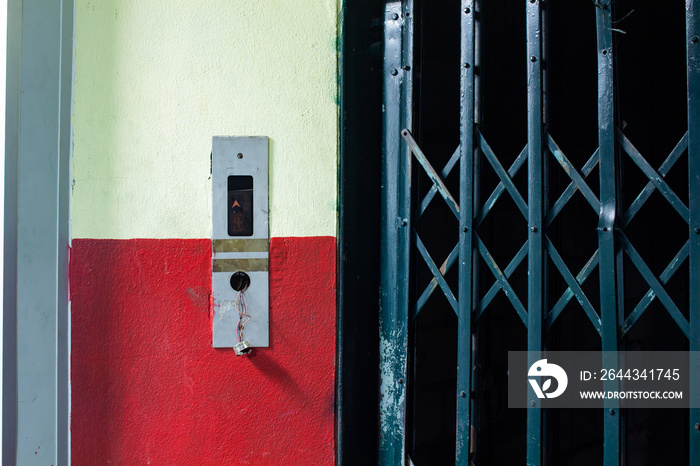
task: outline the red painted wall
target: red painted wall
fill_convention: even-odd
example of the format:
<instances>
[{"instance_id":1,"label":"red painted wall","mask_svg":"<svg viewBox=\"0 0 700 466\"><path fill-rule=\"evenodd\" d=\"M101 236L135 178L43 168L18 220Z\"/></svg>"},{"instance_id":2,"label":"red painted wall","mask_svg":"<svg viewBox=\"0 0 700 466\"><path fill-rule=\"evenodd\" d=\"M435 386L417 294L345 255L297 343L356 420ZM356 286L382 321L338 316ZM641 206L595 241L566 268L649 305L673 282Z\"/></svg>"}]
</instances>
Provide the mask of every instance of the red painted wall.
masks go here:
<instances>
[{"instance_id":1,"label":"red painted wall","mask_svg":"<svg viewBox=\"0 0 700 466\"><path fill-rule=\"evenodd\" d=\"M302 238L272 238L270 252L270 317L271 347L254 351L250 357L238 357L231 351L211 348L211 244L210 240L151 239L125 240L74 239L71 260L72 337L71 360L71 430L72 462L77 465L117 464L194 465L331 465L334 461L335 289L335 237L310 237Z\"/></svg>"}]
</instances>

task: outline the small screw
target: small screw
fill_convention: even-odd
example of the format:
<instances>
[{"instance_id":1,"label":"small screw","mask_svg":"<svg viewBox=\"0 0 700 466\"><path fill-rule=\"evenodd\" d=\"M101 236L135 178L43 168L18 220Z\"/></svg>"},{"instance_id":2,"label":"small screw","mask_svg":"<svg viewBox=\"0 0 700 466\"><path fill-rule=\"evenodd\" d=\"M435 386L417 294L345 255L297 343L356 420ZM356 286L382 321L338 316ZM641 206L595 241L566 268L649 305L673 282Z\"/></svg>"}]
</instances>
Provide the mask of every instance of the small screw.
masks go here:
<instances>
[{"instance_id":1,"label":"small screw","mask_svg":"<svg viewBox=\"0 0 700 466\"><path fill-rule=\"evenodd\" d=\"M531 56L530 59L531 62L535 62L537 61L537 57L535 56Z\"/></svg>"},{"instance_id":2,"label":"small screw","mask_svg":"<svg viewBox=\"0 0 700 466\"><path fill-rule=\"evenodd\" d=\"M696 430L700 430L700 423L696 423L694 426L695 431Z\"/></svg>"},{"instance_id":3,"label":"small screw","mask_svg":"<svg viewBox=\"0 0 700 466\"><path fill-rule=\"evenodd\" d=\"M532 400L534 401L531 401L531 406L534 406L532 407L536 406L536 401Z\"/></svg>"},{"instance_id":4,"label":"small screw","mask_svg":"<svg viewBox=\"0 0 700 466\"><path fill-rule=\"evenodd\" d=\"M464 66L465 70L466 69L470 68L470 64L469 63L465 63Z\"/></svg>"},{"instance_id":5,"label":"small screw","mask_svg":"<svg viewBox=\"0 0 700 466\"><path fill-rule=\"evenodd\" d=\"M694 230L696 235L700 235L700 228L695 228L695 230Z\"/></svg>"},{"instance_id":6,"label":"small screw","mask_svg":"<svg viewBox=\"0 0 700 466\"><path fill-rule=\"evenodd\" d=\"M607 55L608 51L607 49L604 49L602 52L603 55Z\"/></svg>"},{"instance_id":7,"label":"small screw","mask_svg":"<svg viewBox=\"0 0 700 466\"><path fill-rule=\"evenodd\" d=\"M403 384L404 381L403 378L399 378L398 381L399 384Z\"/></svg>"},{"instance_id":8,"label":"small screw","mask_svg":"<svg viewBox=\"0 0 700 466\"><path fill-rule=\"evenodd\" d=\"M614 415L615 414L615 410L614 409L610 409L609 412L610 415Z\"/></svg>"},{"instance_id":9,"label":"small screw","mask_svg":"<svg viewBox=\"0 0 700 466\"><path fill-rule=\"evenodd\" d=\"M471 11L471 9L469 8L465 8L464 11L465 14L469 14Z\"/></svg>"},{"instance_id":10,"label":"small screw","mask_svg":"<svg viewBox=\"0 0 700 466\"><path fill-rule=\"evenodd\" d=\"M606 228L605 226L603 229L604 232L607 232L608 230L607 226Z\"/></svg>"},{"instance_id":11,"label":"small screw","mask_svg":"<svg viewBox=\"0 0 700 466\"><path fill-rule=\"evenodd\" d=\"M463 232L467 232L468 231L468 227L464 226L466 227L463 227Z\"/></svg>"},{"instance_id":12,"label":"small screw","mask_svg":"<svg viewBox=\"0 0 700 466\"><path fill-rule=\"evenodd\" d=\"M460 397L464 398L466 397L466 393L465 391L461 391L460 393Z\"/></svg>"},{"instance_id":13,"label":"small screw","mask_svg":"<svg viewBox=\"0 0 700 466\"><path fill-rule=\"evenodd\" d=\"M409 17L410 16L410 12L408 11L406 11L405 14L406 17Z\"/></svg>"},{"instance_id":14,"label":"small screw","mask_svg":"<svg viewBox=\"0 0 700 466\"><path fill-rule=\"evenodd\" d=\"M410 71L411 69L411 67L407 65L405 67L404 65L404 70L406 71Z\"/></svg>"},{"instance_id":15,"label":"small screw","mask_svg":"<svg viewBox=\"0 0 700 466\"><path fill-rule=\"evenodd\" d=\"M398 70L394 69L393 68L390 72L390 73L392 76L396 76L398 74Z\"/></svg>"},{"instance_id":16,"label":"small screw","mask_svg":"<svg viewBox=\"0 0 700 466\"><path fill-rule=\"evenodd\" d=\"M238 159L242 159L243 158L243 154L242 153L238 153L237 156Z\"/></svg>"},{"instance_id":17,"label":"small screw","mask_svg":"<svg viewBox=\"0 0 700 466\"><path fill-rule=\"evenodd\" d=\"M534 227L531 227L531 231L534 233L536 233L538 230L536 226L532 226Z\"/></svg>"},{"instance_id":18,"label":"small screw","mask_svg":"<svg viewBox=\"0 0 700 466\"><path fill-rule=\"evenodd\" d=\"M407 218L406 220L405 217L402 221L402 225L405 226L408 224Z\"/></svg>"},{"instance_id":19,"label":"small screw","mask_svg":"<svg viewBox=\"0 0 700 466\"><path fill-rule=\"evenodd\" d=\"M699 40L698 36L694 36L691 38L691 42L694 43L698 43L698 42L700 39Z\"/></svg>"},{"instance_id":20,"label":"small screw","mask_svg":"<svg viewBox=\"0 0 700 466\"><path fill-rule=\"evenodd\" d=\"M393 21L394 20L398 20L399 19L399 15L396 13L395 12L392 16Z\"/></svg>"}]
</instances>

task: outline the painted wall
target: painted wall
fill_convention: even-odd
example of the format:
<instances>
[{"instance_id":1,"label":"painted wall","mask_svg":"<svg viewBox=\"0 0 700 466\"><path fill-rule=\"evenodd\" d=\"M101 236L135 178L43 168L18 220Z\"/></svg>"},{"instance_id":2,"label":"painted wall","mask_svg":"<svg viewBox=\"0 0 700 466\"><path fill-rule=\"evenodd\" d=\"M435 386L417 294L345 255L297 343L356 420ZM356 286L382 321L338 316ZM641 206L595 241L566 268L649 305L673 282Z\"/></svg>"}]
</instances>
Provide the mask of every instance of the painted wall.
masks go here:
<instances>
[{"instance_id":1,"label":"painted wall","mask_svg":"<svg viewBox=\"0 0 700 466\"><path fill-rule=\"evenodd\" d=\"M77 0L75 34L74 147L73 235L77 238L210 238L210 164L211 138L215 135L264 135L270 137L271 236L335 236L336 224L338 112L336 33L338 18L337 0L234 1L218 0Z\"/></svg>"},{"instance_id":2,"label":"painted wall","mask_svg":"<svg viewBox=\"0 0 700 466\"><path fill-rule=\"evenodd\" d=\"M73 464L333 464L334 458L335 299L338 128L336 40L339 8L336 0L238 1L76 0L75 53L71 284L71 451ZM270 137L270 348L256 350L251 357L236 357L232 351L211 348L211 138L215 135L265 135Z\"/></svg>"}]
</instances>

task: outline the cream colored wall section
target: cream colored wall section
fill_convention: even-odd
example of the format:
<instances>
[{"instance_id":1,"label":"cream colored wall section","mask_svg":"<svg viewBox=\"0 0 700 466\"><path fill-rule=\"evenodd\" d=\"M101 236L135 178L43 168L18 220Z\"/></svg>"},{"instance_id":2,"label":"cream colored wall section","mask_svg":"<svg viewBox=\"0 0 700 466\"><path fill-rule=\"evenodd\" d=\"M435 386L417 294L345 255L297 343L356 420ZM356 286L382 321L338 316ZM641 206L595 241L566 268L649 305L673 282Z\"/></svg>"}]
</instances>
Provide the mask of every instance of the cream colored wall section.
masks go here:
<instances>
[{"instance_id":1,"label":"cream colored wall section","mask_svg":"<svg viewBox=\"0 0 700 466\"><path fill-rule=\"evenodd\" d=\"M209 178L211 141L213 135L264 135L270 137L270 228L272 236L315 236L336 234L338 117L336 68L337 0L76 0L72 228L74 238L205 238L211 235L211 183Z\"/></svg>"}]
</instances>

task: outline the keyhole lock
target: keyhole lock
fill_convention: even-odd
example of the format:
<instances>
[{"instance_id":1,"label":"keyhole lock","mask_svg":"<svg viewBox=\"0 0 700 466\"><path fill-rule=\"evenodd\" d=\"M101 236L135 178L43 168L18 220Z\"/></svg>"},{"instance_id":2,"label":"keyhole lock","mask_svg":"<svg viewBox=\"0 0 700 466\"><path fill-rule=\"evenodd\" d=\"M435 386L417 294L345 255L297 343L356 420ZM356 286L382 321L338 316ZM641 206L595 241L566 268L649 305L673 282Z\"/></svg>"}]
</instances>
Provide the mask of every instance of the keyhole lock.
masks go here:
<instances>
[{"instance_id":1,"label":"keyhole lock","mask_svg":"<svg viewBox=\"0 0 700 466\"><path fill-rule=\"evenodd\" d=\"M246 290L249 286L251 281L249 276L247 273L238 271L234 273L231 277L230 282L232 288L236 291L241 292Z\"/></svg>"}]
</instances>

